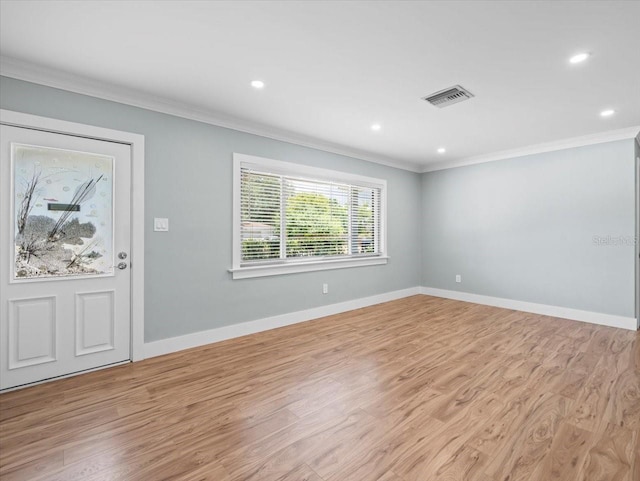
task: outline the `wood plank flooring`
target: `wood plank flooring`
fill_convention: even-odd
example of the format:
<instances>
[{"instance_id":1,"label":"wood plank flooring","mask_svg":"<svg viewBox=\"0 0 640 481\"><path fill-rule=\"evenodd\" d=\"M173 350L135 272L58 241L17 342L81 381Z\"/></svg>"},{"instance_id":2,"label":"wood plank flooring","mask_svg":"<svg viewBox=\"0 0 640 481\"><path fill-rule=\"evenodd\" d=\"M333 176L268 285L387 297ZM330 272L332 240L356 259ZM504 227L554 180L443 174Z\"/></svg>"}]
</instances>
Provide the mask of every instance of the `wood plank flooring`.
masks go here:
<instances>
[{"instance_id":1,"label":"wood plank flooring","mask_svg":"<svg viewBox=\"0 0 640 481\"><path fill-rule=\"evenodd\" d=\"M432 297L416 296L384 304L58 381L0 395L0 478L4 481L26 480L339 481L573 481L640 481L640 333Z\"/></svg>"}]
</instances>

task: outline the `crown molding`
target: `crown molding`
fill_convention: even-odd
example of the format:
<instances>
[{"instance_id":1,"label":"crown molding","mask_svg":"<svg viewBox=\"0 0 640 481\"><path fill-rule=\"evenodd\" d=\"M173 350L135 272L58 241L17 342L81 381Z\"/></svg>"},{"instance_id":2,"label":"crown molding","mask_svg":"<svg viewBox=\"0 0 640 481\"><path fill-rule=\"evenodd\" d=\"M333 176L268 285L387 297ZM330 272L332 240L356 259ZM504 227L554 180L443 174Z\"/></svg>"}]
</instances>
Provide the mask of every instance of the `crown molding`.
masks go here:
<instances>
[{"instance_id":1,"label":"crown molding","mask_svg":"<svg viewBox=\"0 0 640 481\"><path fill-rule=\"evenodd\" d=\"M63 90L158 112L221 127L239 131L318 150L419 173L422 171L422 167L414 163L393 159L311 137L230 116L225 116L213 111L207 110L191 105L152 95L141 91L103 82L93 79L70 74L63 71L42 66L5 56L0 56L0 75Z\"/></svg>"},{"instance_id":2,"label":"crown molding","mask_svg":"<svg viewBox=\"0 0 640 481\"><path fill-rule=\"evenodd\" d=\"M418 173L423 173L501 160L601 143L634 138L640 143L640 125L555 141L454 160L421 165L411 162L393 159L311 137L222 114L165 98L151 95L141 91L103 82L93 79L70 74L59 70L41 66L6 56L0 56L0 75L93 97L128 105L234 130L323 151Z\"/></svg>"},{"instance_id":3,"label":"crown molding","mask_svg":"<svg viewBox=\"0 0 640 481\"><path fill-rule=\"evenodd\" d=\"M542 153L556 151L573 148L615 141L635 138L640 140L640 125L631 127L608 131L539 144L477 156L444 162L441 162L425 166L422 170L423 173L453 168L466 166Z\"/></svg>"}]
</instances>

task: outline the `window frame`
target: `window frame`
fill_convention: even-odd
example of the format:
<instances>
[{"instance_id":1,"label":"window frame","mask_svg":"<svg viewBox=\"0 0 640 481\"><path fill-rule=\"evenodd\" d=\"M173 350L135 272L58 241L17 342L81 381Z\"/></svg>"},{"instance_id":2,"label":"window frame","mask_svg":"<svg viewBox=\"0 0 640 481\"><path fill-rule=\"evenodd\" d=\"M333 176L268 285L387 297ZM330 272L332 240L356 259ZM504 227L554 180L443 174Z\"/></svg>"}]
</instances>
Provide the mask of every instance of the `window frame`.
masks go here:
<instances>
[{"instance_id":1,"label":"window frame","mask_svg":"<svg viewBox=\"0 0 640 481\"><path fill-rule=\"evenodd\" d=\"M233 204L232 267L229 271L235 279L259 277L335 269L387 264L389 258L387 254L387 180L321 168L238 153L233 153ZM290 176L301 176L313 180L352 184L358 186L380 188L380 230L379 235L380 253L367 256L329 257L310 260L293 259L289 260L280 259L277 263L257 263L253 265L242 265L241 202L241 168L248 165L272 174Z\"/></svg>"}]
</instances>

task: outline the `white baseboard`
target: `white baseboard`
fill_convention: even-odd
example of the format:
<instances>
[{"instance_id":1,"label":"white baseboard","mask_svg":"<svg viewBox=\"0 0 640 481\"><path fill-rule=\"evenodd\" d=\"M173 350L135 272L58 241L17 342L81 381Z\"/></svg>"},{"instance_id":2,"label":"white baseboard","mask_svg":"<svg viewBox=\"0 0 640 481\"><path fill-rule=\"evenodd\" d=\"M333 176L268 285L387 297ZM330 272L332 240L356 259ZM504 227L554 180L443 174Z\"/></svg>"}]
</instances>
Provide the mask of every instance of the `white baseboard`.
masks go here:
<instances>
[{"instance_id":1,"label":"white baseboard","mask_svg":"<svg viewBox=\"0 0 640 481\"><path fill-rule=\"evenodd\" d=\"M415 287L333 304L285 314L231 325L205 331L201 331L181 336L145 343L144 349L146 359L174 352L247 335L340 313L402 298L420 294L420 287Z\"/></svg>"},{"instance_id":2,"label":"white baseboard","mask_svg":"<svg viewBox=\"0 0 640 481\"><path fill-rule=\"evenodd\" d=\"M637 322L635 318L593 312L508 299L427 287L415 287L372 296L280 315L231 325L205 331L201 331L181 336L145 343L144 348L145 359L183 350L302 322L419 294L452 299L568 319L632 330L638 330Z\"/></svg>"},{"instance_id":3,"label":"white baseboard","mask_svg":"<svg viewBox=\"0 0 640 481\"><path fill-rule=\"evenodd\" d=\"M562 307L488 296L457 291L426 287L420 287L421 294L498 307L579 321L607 326L632 330L638 330L638 324L636 318L594 312Z\"/></svg>"}]
</instances>

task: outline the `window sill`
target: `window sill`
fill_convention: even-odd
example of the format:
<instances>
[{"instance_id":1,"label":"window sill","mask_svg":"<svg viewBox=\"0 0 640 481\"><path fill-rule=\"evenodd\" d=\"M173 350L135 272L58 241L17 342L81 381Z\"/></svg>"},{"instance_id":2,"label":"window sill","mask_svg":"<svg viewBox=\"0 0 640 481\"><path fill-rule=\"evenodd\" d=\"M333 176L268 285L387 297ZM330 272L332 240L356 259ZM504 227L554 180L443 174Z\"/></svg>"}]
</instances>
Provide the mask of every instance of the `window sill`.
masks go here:
<instances>
[{"instance_id":1,"label":"window sill","mask_svg":"<svg viewBox=\"0 0 640 481\"><path fill-rule=\"evenodd\" d=\"M242 267L229 269L234 279L241 279L259 277L318 271L335 269L379 265L387 264L389 257L387 256L342 259L302 262L274 265L269 265Z\"/></svg>"}]
</instances>

